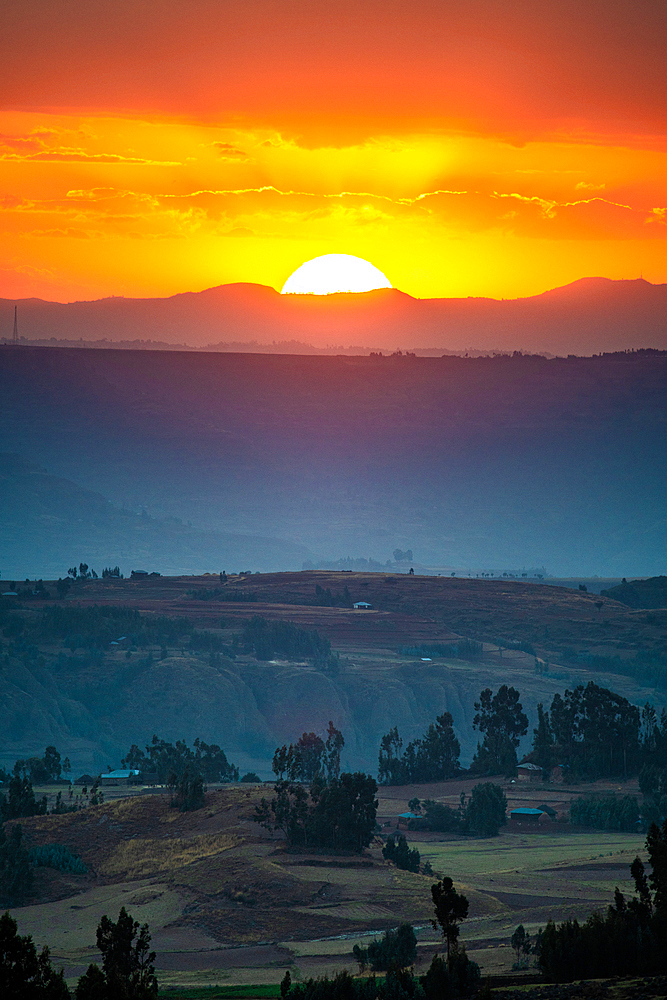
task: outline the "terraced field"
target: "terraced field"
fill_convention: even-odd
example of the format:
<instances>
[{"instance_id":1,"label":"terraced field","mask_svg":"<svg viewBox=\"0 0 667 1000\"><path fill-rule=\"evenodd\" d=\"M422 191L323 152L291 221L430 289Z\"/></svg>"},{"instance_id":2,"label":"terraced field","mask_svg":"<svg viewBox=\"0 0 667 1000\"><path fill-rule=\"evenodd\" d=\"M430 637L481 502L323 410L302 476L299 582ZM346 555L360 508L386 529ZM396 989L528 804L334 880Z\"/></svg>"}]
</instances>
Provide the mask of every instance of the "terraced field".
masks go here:
<instances>
[{"instance_id":1,"label":"terraced field","mask_svg":"<svg viewBox=\"0 0 667 1000\"><path fill-rule=\"evenodd\" d=\"M420 969L439 946L431 926L430 876L400 871L382 860L379 839L363 857L289 854L280 839L252 822L254 805L267 790L259 786L230 786L209 793L205 808L189 815L170 810L165 795L138 792L70 816L30 818L23 823L27 843L62 842L82 857L90 872L82 876L48 874L40 899L14 911L21 933L32 933L38 944L47 943L72 982L96 956L95 928L103 912L114 916L124 904L136 919L150 923L161 985L184 985L278 983L288 966L294 978L356 968L351 949L406 919L418 929ZM582 916L611 900L615 885L630 892L629 863L643 845L640 835L571 832L567 826L544 833L501 832L500 837L483 840L428 834L409 835L437 875L449 874L470 899L470 916L462 930L469 952L488 974L509 969L513 959L508 939L519 922L532 931L551 917ZM460 793L460 781L381 791L380 818L393 826L412 793L451 801ZM518 788L516 801L530 793Z\"/></svg>"}]
</instances>

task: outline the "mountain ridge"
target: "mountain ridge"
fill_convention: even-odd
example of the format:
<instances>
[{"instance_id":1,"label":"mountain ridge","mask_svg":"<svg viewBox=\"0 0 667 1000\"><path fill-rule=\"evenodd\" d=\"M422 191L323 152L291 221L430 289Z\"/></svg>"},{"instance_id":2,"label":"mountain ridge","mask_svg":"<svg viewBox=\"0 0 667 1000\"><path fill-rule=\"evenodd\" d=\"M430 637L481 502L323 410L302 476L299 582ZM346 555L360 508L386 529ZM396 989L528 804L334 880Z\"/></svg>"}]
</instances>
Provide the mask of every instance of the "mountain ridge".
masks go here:
<instances>
[{"instance_id":1,"label":"mountain ridge","mask_svg":"<svg viewBox=\"0 0 667 1000\"><path fill-rule=\"evenodd\" d=\"M667 284L653 284L642 278L617 280L600 277L586 277L533 296L511 299L481 297L417 299L398 289L377 289L362 293L337 293L330 295L282 295L270 286L246 282L219 285L197 292L180 292L168 297L127 298L114 296L95 300L61 303L32 298L18 300L0 299L0 314L5 314L8 339L14 304L19 307L19 332L29 339L103 339L118 341L137 339L186 344L198 348L229 340L239 343L302 340L315 346L364 344L366 348L407 349L424 346L426 341L443 350L514 350L589 355L601 352L646 348L667 349Z\"/></svg>"}]
</instances>

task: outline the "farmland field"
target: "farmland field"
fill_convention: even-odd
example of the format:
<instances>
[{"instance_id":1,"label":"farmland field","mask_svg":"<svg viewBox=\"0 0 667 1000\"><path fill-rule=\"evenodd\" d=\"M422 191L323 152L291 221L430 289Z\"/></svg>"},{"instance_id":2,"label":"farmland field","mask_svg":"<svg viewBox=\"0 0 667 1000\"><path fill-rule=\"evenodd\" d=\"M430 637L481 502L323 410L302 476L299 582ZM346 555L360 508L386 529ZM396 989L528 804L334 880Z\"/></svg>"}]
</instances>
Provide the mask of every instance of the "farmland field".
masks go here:
<instances>
[{"instance_id":1,"label":"farmland field","mask_svg":"<svg viewBox=\"0 0 667 1000\"><path fill-rule=\"evenodd\" d=\"M588 593L511 581L314 572L200 577L90 580L73 584L66 596L6 611L8 625L0 638L10 668L0 675L0 695L9 720L1 764L38 753L50 742L72 757L73 774L116 766L133 742L144 746L152 738L217 741L236 765L268 778L274 749L310 731L324 733L330 719L345 734L342 769L376 772L380 737L397 724L405 743L421 735L438 712L451 711L466 767L480 735L473 729L474 703L482 687L510 683L519 689L532 733L537 703L591 679L641 705L650 700L661 710L665 690L619 667L637 648L660 649L664 612L646 613ZM356 968L351 948L407 920L416 927L419 944L417 970L423 972L438 944L430 924L432 876L401 871L383 860L379 835L363 857L288 853L281 838L254 823L254 807L273 791L269 784L240 783L209 787L205 807L189 814L172 810L164 788L107 788L105 803L70 814L22 819L27 846L61 843L80 856L89 871L81 875L40 868L39 893L15 911L20 931L49 946L72 983L97 956L94 931L103 912L115 917L122 905L151 928L160 983L165 986L276 985L289 967L293 979ZM550 918L581 917L612 902L615 887L630 892L629 864L643 849L642 835L593 832L568 826L571 798L594 791L638 796L637 779L572 785L492 779L502 786L510 807L548 805L556 820L533 831L508 826L490 840L408 830L408 838L437 876L449 875L470 900L470 913L461 933L469 952L487 974L511 970L510 935L520 922L532 933ZM243 644L243 625L255 615L319 632L340 656L333 671L309 661L259 660ZM172 632L162 643L107 641L104 649L87 647L76 632L40 639L42 607L65 619L125 609L141 623L166 620ZM413 796L456 806L479 780L465 774L448 782L379 788L377 821L383 835L393 832ZM371 611L316 605L317 589L372 603ZM581 656L619 653L618 673L591 670ZM27 654L30 627L40 643L34 665ZM456 655L459 638L471 639L472 660ZM53 802L58 785L36 790ZM422 659L423 644L434 646Z\"/></svg>"},{"instance_id":2,"label":"farmland field","mask_svg":"<svg viewBox=\"0 0 667 1000\"><path fill-rule=\"evenodd\" d=\"M293 979L356 968L351 949L407 919L416 927L419 944L417 969L422 971L439 944L431 926L430 877L397 870L383 860L378 839L364 857L289 854L280 841L252 821L253 806L266 791L259 786L233 786L209 793L206 808L190 815L173 812L162 794L132 794L70 816L25 819L26 840L36 844L54 840L67 844L90 867L87 875L53 877L49 885L50 899L14 910L21 933L32 933L38 946L47 942L72 983L96 957L95 928L103 911L114 916L124 904L138 921L151 925L160 984L186 986L277 984L289 967ZM611 902L615 886L630 891L629 864L644 845L641 835L577 832L555 823L553 831L530 833L503 830L497 838L481 839L418 834L413 841L437 875L449 874L470 900L470 915L461 932L469 952L487 974L510 970L513 958L508 939L519 922L532 932L550 917L582 916ZM381 798L382 813L393 823L404 807L402 796ZM458 793L459 782L440 784L438 797L444 801ZM434 786L402 787L403 796L426 791L433 795Z\"/></svg>"}]
</instances>

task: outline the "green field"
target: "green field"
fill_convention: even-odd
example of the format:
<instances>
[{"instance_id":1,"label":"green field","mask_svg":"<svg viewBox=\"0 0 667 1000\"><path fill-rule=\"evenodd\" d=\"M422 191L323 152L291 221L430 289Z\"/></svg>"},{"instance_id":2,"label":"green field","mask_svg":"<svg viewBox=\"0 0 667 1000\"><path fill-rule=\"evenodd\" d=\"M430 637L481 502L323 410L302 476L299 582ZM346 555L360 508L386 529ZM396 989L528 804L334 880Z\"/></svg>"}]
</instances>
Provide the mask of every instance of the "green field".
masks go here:
<instances>
[{"instance_id":1,"label":"green field","mask_svg":"<svg viewBox=\"0 0 667 1000\"><path fill-rule=\"evenodd\" d=\"M176 998L176 1000L266 1000L280 996L280 986L275 984L251 986L247 985L202 987L174 987L160 990L157 996L167 998Z\"/></svg>"}]
</instances>

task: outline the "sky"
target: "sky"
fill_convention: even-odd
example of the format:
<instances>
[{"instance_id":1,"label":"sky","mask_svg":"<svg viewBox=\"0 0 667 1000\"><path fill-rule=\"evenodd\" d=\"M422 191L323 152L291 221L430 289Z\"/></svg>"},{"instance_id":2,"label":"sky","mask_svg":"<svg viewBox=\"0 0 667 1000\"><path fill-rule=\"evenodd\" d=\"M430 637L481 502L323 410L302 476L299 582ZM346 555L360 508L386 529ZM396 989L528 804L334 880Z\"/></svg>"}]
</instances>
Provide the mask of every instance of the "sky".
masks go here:
<instances>
[{"instance_id":1,"label":"sky","mask_svg":"<svg viewBox=\"0 0 667 1000\"><path fill-rule=\"evenodd\" d=\"M485 296L508 298L533 294L590 275L667 282L667 4L660 0L266 0L8 0L0 15L0 298L38 297L61 301L111 296L163 296L241 280L280 287L301 263L323 254L352 254L373 262L396 287L416 297Z\"/></svg>"}]
</instances>

